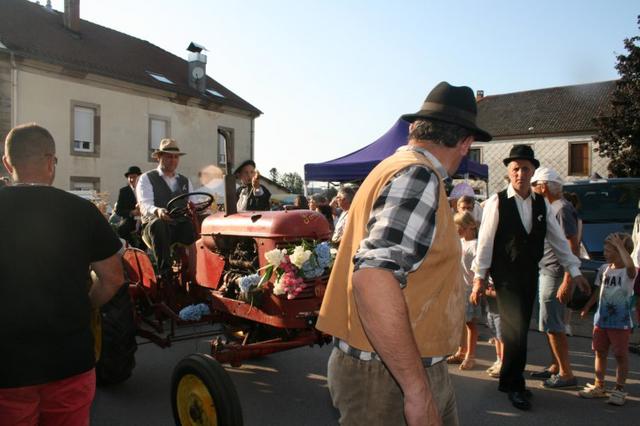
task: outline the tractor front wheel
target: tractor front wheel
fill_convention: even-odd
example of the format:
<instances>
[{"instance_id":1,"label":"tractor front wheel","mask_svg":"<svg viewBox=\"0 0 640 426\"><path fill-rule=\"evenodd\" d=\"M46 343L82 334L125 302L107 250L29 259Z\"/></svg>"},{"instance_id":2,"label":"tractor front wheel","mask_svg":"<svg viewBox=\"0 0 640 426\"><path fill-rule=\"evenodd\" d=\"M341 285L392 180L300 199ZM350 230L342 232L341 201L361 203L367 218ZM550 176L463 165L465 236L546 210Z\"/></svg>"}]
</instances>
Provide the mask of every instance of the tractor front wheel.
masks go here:
<instances>
[{"instance_id":1,"label":"tractor front wheel","mask_svg":"<svg viewBox=\"0 0 640 426\"><path fill-rule=\"evenodd\" d=\"M109 302L102 306L100 310L101 328L101 345L100 356L96 366L96 376L98 385L109 385L123 382L129 378L135 365L135 353L137 349L136 334L136 328L133 310L133 305L129 293L127 284L124 284Z\"/></svg>"},{"instance_id":2,"label":"tractor front wheel","mask_svg":"<svg viewBox=\"0 0 640 426\"><path fill-rule=\"evenodd\" d=\"M177 425L190 426L215 426L220 425L239 426L243 424L241 407L239 398L235 388L229 376L221 365L209 355L196 353L190 355L179 362L173 371L171 389L172 404L174 419Z\"/></svg>"}]
</instances>

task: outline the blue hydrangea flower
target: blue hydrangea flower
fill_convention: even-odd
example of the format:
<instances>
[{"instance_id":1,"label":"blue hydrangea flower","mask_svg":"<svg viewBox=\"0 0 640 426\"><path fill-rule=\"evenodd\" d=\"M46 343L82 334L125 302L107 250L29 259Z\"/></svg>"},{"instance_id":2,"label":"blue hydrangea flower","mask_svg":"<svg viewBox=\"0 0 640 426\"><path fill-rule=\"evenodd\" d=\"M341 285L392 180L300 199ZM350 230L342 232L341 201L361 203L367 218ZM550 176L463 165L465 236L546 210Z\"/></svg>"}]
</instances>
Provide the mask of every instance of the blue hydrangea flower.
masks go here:
<instances>
[{"instance_id":1,"label":"blue hydrangea flower","mask_svg":"<svg viewBox=\"0 0 640 426\"><path fill-rule=\"evenodd\" d=\"M260 276L257 274L253 274L251 275L245 276L240 279L239 287L240 287L241 292L246 293L247 293L252 289L256 287L260 281Z\"/></svg>"},{"instance_id":2,"label":"blue hydrangea flower","mask_svg":"<svg viewBox=\"0 0 640 426\"><path fill-rule=\"evenodd\" d=\"M193 321L200 320L203 315L209 315L210 311L209 306L203 303L195 305L190 305L182 309L179 313L179 317L183 320L189 320Z\"/></svg>"},{"instance_id":3,"label":"blue hydrangea flower","mask_svg":"<svg viewBox=\"0 0 640 426\"><path fill-rule=\"evenodd\" d=\"M303 264L301 270L302 270L302 274L305 278L310 279L316 278L321 276L324 272L324 268L319 265L315 256L312 256L308 261Z\"/></svg>"},{"instance_id":4,"label":"blue hydrangea flower","mask_svg":"<svg viewBox=\"0 0 640 426\"><path fill-rule=\"evenodd\" d=\"M324 269L330 266L331 262L331 257L330 246L328 242L322 242L316 246L314 251L316 256L318 266Z\"/></svg>"}]
</instances>

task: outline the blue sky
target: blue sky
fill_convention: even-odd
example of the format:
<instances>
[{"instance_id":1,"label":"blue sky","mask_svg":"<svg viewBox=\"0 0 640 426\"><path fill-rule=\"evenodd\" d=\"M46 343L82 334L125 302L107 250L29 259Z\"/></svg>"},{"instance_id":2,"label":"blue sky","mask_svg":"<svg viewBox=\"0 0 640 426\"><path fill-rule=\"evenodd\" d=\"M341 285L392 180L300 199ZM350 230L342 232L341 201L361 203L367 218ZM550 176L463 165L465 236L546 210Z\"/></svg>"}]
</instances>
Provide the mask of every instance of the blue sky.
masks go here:
<instances>
[{"instance_id":1,"label":"blue sky","mask_svg":"<svg viewBox=\"0 0 640 426\"><path fill-rule=\"evenodd\" d=\"M625 52L622 39L639 34L636 18L640 11L637 1L603 0L471 1L391 1L187 0L177 1L81 0L80 13L82 18L146 40L184 58L189 41L195 41L209 48L207 71L209 75L263 111L264 115L256 120L255 158L263 175L274 166L281 172L303 172L303 164L329 160L349 153L373 141L387 130L401 114L417 110L430 89L442 80L483 90L488 95L616 79L615 55ZM54 9L63 10L64 0L52 0Z\"/></svg>"}]
</instances>

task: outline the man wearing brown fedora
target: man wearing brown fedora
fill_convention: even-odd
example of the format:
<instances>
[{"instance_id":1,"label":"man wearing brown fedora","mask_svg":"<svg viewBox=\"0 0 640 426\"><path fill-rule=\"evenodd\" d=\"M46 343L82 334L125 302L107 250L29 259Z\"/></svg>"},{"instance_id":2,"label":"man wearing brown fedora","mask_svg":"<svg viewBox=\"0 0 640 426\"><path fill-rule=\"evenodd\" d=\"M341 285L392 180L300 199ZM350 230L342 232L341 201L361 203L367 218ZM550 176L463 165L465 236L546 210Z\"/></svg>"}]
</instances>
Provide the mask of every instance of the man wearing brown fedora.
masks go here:
<instances>
[{"instance_id":1,"label":"man wearing brown fedora","mask_svg":"<svg viewBox=\"0 0 640 426\"><path fill-rule=\"evenodd\" d=\"M138 166L131 166L124 174L128 184L120 189L117 201L115 207L115 212L121 219L116 231L120 237L129 242L133 246L135 242L131 234L136 230L137 224L137 219L140 215L140 211L137 205L135 193L135 189L139 178L142 173Z\"/></svg>"},{"instance_id":2,"label":"man wearing brown fedora","mask_svg":"<svg viewBox=\"0 0 640 426\"><path fill-rule=\"evenodd\" d=\"M579 271L580 261L572 252L554 213L543 197L532 192L530 184L534 171L540 165L530 145L514 145L508 157L502 161L508 169L509 185L506 189L490 197L485 206L478 239L474 284L470 300L477 305L484 290L489 273L496 289L498 307L501 318L501 330L504 346L502 366L500 372L499 390L506 393L514 407L524 410L531 409L531 392L526 389L523 374L526 363L528 330L537 289L540 261L543 256L545 237L549 243L561 266L572 275L572 286L577 285L588 292L590 287Z\"/></svg>"},{"instance_id":3,"label":"man wearing brown fedora","mask_svg":"<svg viewBox=\"0 0 640 426\"><path fill-rule=\"evenodd\" d=\"M457 87L442 81L429 93L420 111L401 117L410 122L408 143L372 170L354 197L316 327L334 337L334 347L328 363L328 384L333 402L340 412L340 425L380 424L402 424L403 420L409 425L458 424L455 396L444 359L458 347L464 319L464 293L460 263L460 246L442 180L455 172L473 141L489 141L491 136L476 125L477 108L473 92L469 87Z\"/></svg>"},{"instance_id":4,"label":"man wearing brown fedora","mask_svg":"<svg viewBox=\"0 0 640 426\"><path fill-rule=\"evenodd\" d=\"M180 159L185 153L181 152L175 140L166 138L161 140L159 148L152 155L158 162L158 167L141 175L136 188L136 193L142 216L143 228L143 239L149 242L156 258L160 275L167 274L171 269L170 246L174 243L178 242L188 246L189 256L192 274L195 270L195 249L194 244L196 237L192 222L187 218L172 218L166 208L168 203L172 198L186 193L193 192L193 186L188 178L176 172ZM183 200L185 205L188 200Z\"/></svg>"}]
</instances>

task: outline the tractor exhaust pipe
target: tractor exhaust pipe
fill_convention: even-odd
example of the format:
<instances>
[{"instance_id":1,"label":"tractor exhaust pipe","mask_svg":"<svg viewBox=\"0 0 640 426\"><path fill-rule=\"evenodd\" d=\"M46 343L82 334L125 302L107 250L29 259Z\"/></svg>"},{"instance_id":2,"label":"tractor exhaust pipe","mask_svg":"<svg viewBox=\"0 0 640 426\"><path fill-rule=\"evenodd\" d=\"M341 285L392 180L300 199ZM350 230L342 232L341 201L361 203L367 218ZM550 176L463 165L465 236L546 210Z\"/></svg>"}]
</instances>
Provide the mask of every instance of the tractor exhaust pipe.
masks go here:
<instances>
[{"instance_id":1,"label":"tractor exhaust pipe","mask_svg":"<svg viewBox=\"0 0 640 426\"><path fill-rule=\"evenodd\" d=\"M232 170L232 166L229 160L230 154L229 145L225 143L226 159L227 159L226 166L226 172L224 177L225 197L225 216L231 215L237 213L236 179L234 175Z\"/></svg>"}]
</instances>

